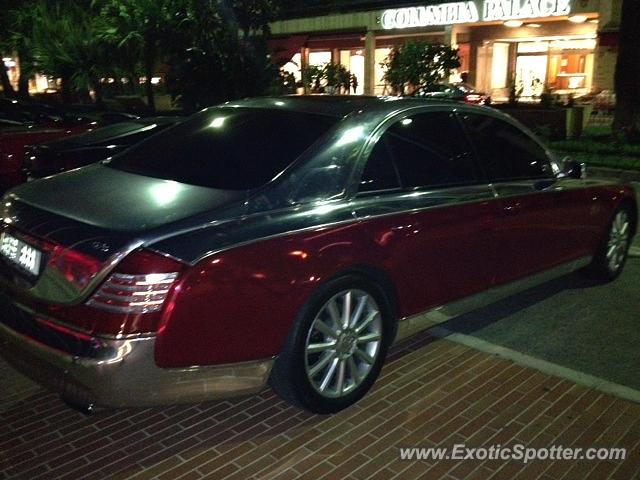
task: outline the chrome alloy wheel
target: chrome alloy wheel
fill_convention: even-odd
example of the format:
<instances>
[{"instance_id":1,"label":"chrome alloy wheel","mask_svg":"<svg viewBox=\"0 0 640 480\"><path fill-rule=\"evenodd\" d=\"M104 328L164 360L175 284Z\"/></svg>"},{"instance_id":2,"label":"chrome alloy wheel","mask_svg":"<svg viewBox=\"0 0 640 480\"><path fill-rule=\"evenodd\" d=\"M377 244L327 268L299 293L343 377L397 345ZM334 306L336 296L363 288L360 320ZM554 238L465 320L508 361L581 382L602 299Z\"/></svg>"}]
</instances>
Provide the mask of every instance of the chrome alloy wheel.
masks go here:
<instances>
[{"instance_id":1,"label":"chrome alloy wheel","mask_svg":"<svg viewBox=\"0 0 640 480\"><path fill-rule=\"evenodd\" d=\"M321 395L328 398L337 398L347 395L358 387L367 377L375 363L381 349L383 325L379 306L371 295L361 290L351 289L340 292L327 301L318 312L307 335L305 346L305 368L308 379L315 390Z\"/></svg>"},{"instance_id":2,"label":"chrome alloy wheel","mask_svg":"<svg viewBox=\"0 0 640 480\"><path fill-rule=\"evenodd\" d=\"M613 220L608 241L606 257L608 266L611 272L616 272L623 264L629 247L630 225L628 214L625 210L618 211Z\"/></svg>"}]
</instances>

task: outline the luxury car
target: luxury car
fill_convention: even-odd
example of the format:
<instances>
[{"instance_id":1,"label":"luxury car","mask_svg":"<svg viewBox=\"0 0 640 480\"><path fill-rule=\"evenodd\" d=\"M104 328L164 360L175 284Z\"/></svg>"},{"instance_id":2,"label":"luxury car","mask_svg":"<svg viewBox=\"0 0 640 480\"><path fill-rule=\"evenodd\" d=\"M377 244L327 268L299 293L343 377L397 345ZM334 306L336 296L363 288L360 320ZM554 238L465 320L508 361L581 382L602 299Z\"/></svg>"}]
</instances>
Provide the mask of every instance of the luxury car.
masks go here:
<instances>
[{"instance_id":1,"label":"luxury car","mask_svg":"<svg viewBox=\"0 0 640 480\"><path fill-rule=\"evenodd\" d=\"M23 172L27 179L39 178L82 166L102 160L114 155L135 144L183 120L183 117L149 117L142 119L131 120L110 125L82 134L25 147Z\"/></svg>"},{"instance_id":2,"label":"luxury car","mask_svg":"<svg viewBox=\"0 0 640 480\"><path fill-rule=\"evenodd\" d=\"M0 98L0 119L16 122L25 126L34 125L41 127L58 128L67 128L94 123L94 125L106 125L139 118L138 116L124 112L100 110L92 106L84 105L51 105L42 102Z\"/></svg>"},{"instance_id":3,"label":"luxury car","mask_svg":"<svg viewBox=\"0 0 640 480\"><path fill-rule=\"evenodd\" d=\"M0 193L10 188L26 181L23 172L26 145L32 145L56 139L68 137L89 131L97 126L94 124L82 124L71 127L62 127L24 126L16 128L8 128L0 131Z\"/></svg>"},{"instance_id":4,"label":"luxury car","mask_svg":"<svg viewBox=\"0 0 640 480\"><path fill-rule=\"evenodd\" d=\"M464 83L457 83L455 84L435 84L422 93L421 96L434 99L445 99L464 102L472 104L487 104L491 103L490 97L484 93L479 91L471 85Z\"/></svg>"},{"instance_id":5,"label":"luxury car","mask_svg":"<svg viewBox=\"0 0 640 480\"><path fill-rule=\"evenodd\" d=\"M21 371L57 391L71 404L87 410L94 406L137 406L207 400L257 392L269 385L286 401L316 413L336 412L357 402L373 386L390 344L461 313L582 267L606 281L616 278L622 270L637 221L637 207L630 186L587 178L582 164L559 162L536 137L510 117L483 107L434 100L352 97L280 97L243 100L209 108L104 162L21 185L4 196L0 250L0 354Z\"/></svg>"}]
</instances>

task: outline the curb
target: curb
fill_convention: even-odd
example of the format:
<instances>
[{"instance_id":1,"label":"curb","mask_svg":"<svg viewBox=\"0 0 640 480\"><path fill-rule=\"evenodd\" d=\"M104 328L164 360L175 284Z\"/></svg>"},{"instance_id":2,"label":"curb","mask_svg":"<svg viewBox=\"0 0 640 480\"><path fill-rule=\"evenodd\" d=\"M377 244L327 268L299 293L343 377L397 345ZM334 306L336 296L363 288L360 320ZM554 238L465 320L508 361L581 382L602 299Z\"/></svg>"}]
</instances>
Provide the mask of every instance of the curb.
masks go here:
<instances>
[{"instance_id":1,"label":"curb","mask_svg":"<svg viewBox=\"0 0 640 480\"><path fill-rule=\"evenodd\" d=\"M435 327L429 330L430 334L437 338L449 340L462 345L512 361L517 364L537 370L545 374L566 379L574 383L606 393L636 403L640 403L640 391L588 374L544 360L536 358L514 350L491 343L475 337L451 331L443 327Z\"/></svg>"}]
</instances>

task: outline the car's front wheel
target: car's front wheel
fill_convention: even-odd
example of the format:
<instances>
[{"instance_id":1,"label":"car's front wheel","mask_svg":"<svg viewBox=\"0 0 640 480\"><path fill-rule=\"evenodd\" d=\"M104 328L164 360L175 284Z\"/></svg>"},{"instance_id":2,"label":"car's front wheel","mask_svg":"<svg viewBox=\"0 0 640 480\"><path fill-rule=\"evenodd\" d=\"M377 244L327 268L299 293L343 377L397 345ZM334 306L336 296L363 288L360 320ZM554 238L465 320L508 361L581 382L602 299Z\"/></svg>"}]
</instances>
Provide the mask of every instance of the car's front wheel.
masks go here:
<instances>
[{"instance_id":1,"label":"car's front wheel","mask_svg":"<svg viewBox=\"0 0 640 480\"><path fill-rule=\"evenodd\" d=\"M601 244L600 248L594 257L590 270L599 279L605 281L609 281L613 280L619 276L626 262L631 241L632 227L632 217L629 209L623 206L616 211L611 222L607 233Z\"/></svg>"},{"instance_id":2,"label":"car's front wheel","mask_svg":"<svg viewBox=\"0 0 640 480\"><path fill-rule=\"evenodd\" d=\"M355 403L370 389L380 372L393 331L389 305L385 295L378 287L363 279L349 276L328 282L309 300L300 313L283 351L276 361L270 379L271 386L285 401L316 413L331 413L339 411Z\"/></svg>"}]
</instances>

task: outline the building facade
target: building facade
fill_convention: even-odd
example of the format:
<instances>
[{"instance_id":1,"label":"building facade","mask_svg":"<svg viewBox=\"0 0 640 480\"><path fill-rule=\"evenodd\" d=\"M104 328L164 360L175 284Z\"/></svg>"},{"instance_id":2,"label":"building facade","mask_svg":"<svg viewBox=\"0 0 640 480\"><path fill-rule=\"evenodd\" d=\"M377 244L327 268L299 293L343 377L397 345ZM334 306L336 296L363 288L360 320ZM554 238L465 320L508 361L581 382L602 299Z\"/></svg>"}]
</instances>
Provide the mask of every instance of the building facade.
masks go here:
<instances>
[{"instance_id":1,"label":"building facade","mask_svg":"<svg viewBox=\"0 0 640 480\"><path fill-rule=\"evenodd\" d=\"M356 93L381 95L391 93L383 80L384 71L381 65L393 47L414 39L450 45L459 49L461 66L451 80L463 78L496 99L507 98L510 85L515 83L521 89L523 98L536 98L546 90L554 93L579 95L613 88L622 0L503 0L441 1L419 0L415 3L374 2L375 7L354 9L338 13L324 12L309 14L303 13L272 23L273 45L284 68L299 78L301 69L309 65L320 65L330 62L342 64L358 78Z\"/></svg>"}]
</instances>

